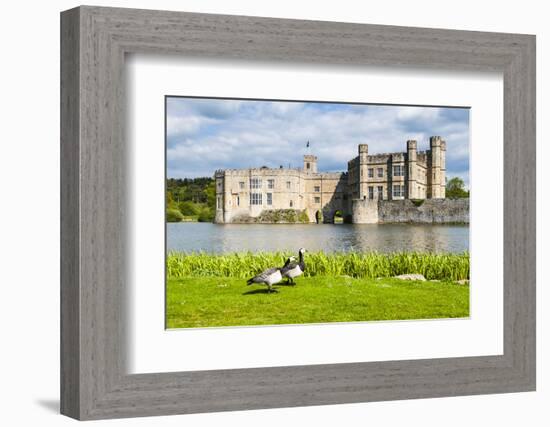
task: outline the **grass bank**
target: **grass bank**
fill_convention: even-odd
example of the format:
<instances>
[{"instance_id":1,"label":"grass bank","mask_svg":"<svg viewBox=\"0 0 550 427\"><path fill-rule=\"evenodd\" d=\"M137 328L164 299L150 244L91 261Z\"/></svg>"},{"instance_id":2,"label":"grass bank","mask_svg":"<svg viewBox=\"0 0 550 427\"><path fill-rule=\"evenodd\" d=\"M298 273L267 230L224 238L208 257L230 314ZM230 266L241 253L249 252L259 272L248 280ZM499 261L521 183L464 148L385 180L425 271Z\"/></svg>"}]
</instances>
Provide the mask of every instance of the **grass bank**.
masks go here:
<instances>
[{"instance_id":1,"label":"grass bank","mask_svg":"<svg viewBox=\"0 0 550 427\"><path fill-rule=\"evenodd\" d=\"M448 282L428 282L404 281L390 278L380 279L317 276L297 278L297 286L275 285L279 292L268 294L263 286L246 286L245 281L239 277L188 276L179 278L169 277L167 283L167 328L293 324L385 320L452 318L468 317L469 313L469 286Z\"/></svg>"},{"instance_id":2,"label":"grass bank","mask_svg":"<svg viewBox=\"0 0 550 427\"><path fill-rule=\"evenodd\" d=\"M455 254L405 253L333 253L315 252L306 254L305 260L307 265L305 277L313 277L322 276L326 277L349 276L353 278L373 279L381 277L390 277L402 274L415 273L422 274L427 280L454 280L469 279L469 253ZM267 268L275 266L282 266L286 258L295 254L282 252L217 254L197 253L188 254L172 252L167 256L167 274L169 278L174 278L190 276L201 277L230 277L244 279L251 277Z\"/></svg>"}]
</instances>

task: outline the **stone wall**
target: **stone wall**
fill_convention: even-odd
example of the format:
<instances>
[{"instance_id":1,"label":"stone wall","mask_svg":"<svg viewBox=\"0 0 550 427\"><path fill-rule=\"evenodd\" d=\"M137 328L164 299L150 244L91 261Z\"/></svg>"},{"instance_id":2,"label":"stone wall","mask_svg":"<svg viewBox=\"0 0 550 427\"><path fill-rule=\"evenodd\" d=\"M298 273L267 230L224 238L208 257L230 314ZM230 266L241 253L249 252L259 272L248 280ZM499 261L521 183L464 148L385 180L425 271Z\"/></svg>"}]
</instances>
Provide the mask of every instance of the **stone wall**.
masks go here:
<instances>
[{"instance_id":1,"label":"stone wall","mask_svg":"<svg viewBox=\"0 0 550 427\"><path fill-rule=\"evenodd\" d=\"M380 201L378 207L378 223L434 223L438 224L461 223L469 223L469 199L427 199L418 201L404 200Z\"/></svg>"},{"instance_id":2,"label":"stone wall","mask_svg":"<svg viewBox=\"0 0 550 427\"><path fill-rule=\"evenodd\" d=\"M436 224L469 223L469 199L436 199L414 200L382 200L356 199L351 202L351 222L357 224L413 223L424 224ZM247 214L240 214L233 217L231 222L236 223L306 223L315 221L315 217L308 217L307 209L302 210L296 209L273 209L263 211L257 216L251 216ZM334 215L333 211L324 215Z\"/></svg>"},{"instance_id":3,"label":"stone wall","mask_svg":"<svg viewBox=\"0 0 550 427\"><path fill-rule=\"evenodd\" d=\"M357 224L375 224L379 222L379 203L385 203L381 201L365 199L357 199L352 201L352 223Z\"/></svg>"}]
</instances>

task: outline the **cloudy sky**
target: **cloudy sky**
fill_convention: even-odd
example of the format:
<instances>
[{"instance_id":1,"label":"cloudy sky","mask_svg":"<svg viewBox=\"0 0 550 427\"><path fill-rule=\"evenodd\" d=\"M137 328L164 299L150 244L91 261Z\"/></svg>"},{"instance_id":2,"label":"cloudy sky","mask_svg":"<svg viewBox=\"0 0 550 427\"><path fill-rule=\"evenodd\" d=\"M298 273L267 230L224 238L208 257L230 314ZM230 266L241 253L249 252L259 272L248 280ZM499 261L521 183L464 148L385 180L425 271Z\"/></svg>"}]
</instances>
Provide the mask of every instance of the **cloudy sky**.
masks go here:
<instances>
[{"instance_id":1,"label":"cloudy sky","mask_svg":"<svg viewBox=\"0 0 550 427\"><path fill-rule=\"evenodd\" d=\"M197 98L168 97L167 102L167 177L174 178L212 176L216 169L258 167L262 166L275 167L284 166L301 167L303 154L307 154L306 143L310 141L310 153L318 156L318 171L346 171L348 161L356 156L358 143L367 143L371 154L387 152L402 152L406 150L406 139L417 139L419 152L428 149L430 135L441 135L447 142L447 177L461 177L469 185L469 110L456 108L413 107L326 103L202 99Z\"/></svg>"}]
</instances>

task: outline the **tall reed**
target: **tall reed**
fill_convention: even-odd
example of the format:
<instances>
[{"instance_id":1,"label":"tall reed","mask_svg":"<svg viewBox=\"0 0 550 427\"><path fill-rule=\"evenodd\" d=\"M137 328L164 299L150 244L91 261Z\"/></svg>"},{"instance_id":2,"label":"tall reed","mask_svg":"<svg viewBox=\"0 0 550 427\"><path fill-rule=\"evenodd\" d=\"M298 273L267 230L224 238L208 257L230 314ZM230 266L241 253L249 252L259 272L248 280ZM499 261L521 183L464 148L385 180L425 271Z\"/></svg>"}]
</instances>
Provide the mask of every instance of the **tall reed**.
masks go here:
<instances>
[{"instance_id":1,"label":"tall reed","mask_svg":"<svg viewBox=\"0 0 550 427\"><path fill-rule=\"evenodd\" d=\"M379 253L375 252L363 253L334 253L314 252L306 253L305 260L307 268L304 275L308 277L319 276L347 276L361 278L391 277L402 274L415 273L421 274L429 280L455 280L468 279L470 266L468 252L457 254L446 253L442 254L424 253ZM167 259L167 276L172 277L195 276L229 277L248 278L268 268L276 266L282 266L288 257L295 254L284 252L268 252L252 253L248 252L225 254L214 254L202 252L194 253L187 253L169 252Z\"/></svg>"}]
</instances>

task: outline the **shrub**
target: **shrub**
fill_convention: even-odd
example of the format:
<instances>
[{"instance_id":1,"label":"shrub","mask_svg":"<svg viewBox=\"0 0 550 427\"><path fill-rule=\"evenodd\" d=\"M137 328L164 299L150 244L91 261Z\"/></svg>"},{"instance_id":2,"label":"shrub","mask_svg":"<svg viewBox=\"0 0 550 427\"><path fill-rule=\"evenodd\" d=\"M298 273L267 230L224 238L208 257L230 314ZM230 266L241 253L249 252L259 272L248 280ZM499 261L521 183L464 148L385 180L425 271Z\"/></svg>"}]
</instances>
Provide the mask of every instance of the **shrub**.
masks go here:
<instances>
[{"instance_id":1,"label":"shrub","mask_svg":"<svg viewBox=\"0 0 550 427\"><path fill-rule=\"evenodd\" d=\"M424 199L411 199L411 201L414 205L414 206L418 207L422 206L423 202L424 204Z\"/></svg>"},{"instance_id":2,"label":"shrub","mask_svg":"<svg viewBox=\"0 0 550 427\"><path fill-rule=\"evenodd\" d=\"M179 209L181 213L185 216L194 216L198 215L200 210L195 203L194 203L190 201L184 201L179 204Z\"/></svg>"},{"instance_id":3,"label":"shrub","mask_svg":"<svg viewBox=\"0 0 550 427\"><path fill-rule=\"evenodd\" d=\"M302 210L304 211L301 211L298 217L298 222L303 223L308 223L310 222L309 217L307 214L306 210Z\"/></svg>"},{"instance_id":4,"label":"shrub","mask_svg":"<svg viewBox=\"0 0 550 427\"><path fill-rule=\"evenodd\" d=\"M200 212L198 216L198 222L212 222L214 218L214 213L208 208L203 208Z\"/></svg>"},{"instance_id":5,"label":"shrub","mask_svg":"<svg viewBox=\"0 0 550 427\"><path fill-rule=\"evenodd\" d=\"M293 209L272 209L270 210L265 210L256 218L254 222L263 223L309 223L309 218L305 210L302 211Z\"/></svg>"},{"instance_id":6,"label":"shrub","mask_svg":"<svg viewBox=\"0 0 550 427\"><path fill-rule=\"evenodd\" d=\"M170 209L170 208L166 210L166 221L169 222L179 222L183 220L183 216L179 210L175 209Z\"/></svg>"}]
</instances>

